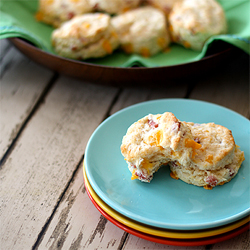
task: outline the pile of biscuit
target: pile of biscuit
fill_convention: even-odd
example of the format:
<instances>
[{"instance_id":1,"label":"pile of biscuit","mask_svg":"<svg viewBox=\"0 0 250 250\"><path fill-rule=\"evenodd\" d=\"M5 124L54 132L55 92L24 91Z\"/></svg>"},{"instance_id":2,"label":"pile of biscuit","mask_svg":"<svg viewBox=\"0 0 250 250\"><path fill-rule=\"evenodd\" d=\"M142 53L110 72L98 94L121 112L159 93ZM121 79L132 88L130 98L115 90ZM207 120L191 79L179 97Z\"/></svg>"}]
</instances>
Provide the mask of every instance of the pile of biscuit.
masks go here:
<instances>
[{"instance_id":1,"label":"pile of biscuit","mask_svg":"<svg viewBox=\"0 0 250 250\"><path fill-rule=\"evenodd\" d=\"M212 123L199 124L190 122L179 121L170 111L163 114L159 114L155 115L149 114L131 125L128 129L126 134L123 138L121 146L121 152L125 158L132 175L131 179L138 179L144 182L150 182L155 172L162 166L170 166L171 173L170 176L175 179L180 179L186 183L198 186L202 186L206 189L211 189L216 186L229 182L237 174L244 159L244 152L236 145L231 131L223 126Z\"/></svg>"},{"instance_id":2,"label":"pile of biscuit","mask_svg":"<svg viewBox=\"0 0 250 250\"><path fill-rule=\"evenodd\" d=\"M206 40L213 35L223 34L227 32L227 24L224 12L219 3L214 0L39 0L39 8L36 14L36 19L52 26L56 29L52 33L51 41L56 53L64 57L81 60L92 58L97 58L112 54L116 49L120 49L129 54L138 54L145 57L149 57L161 52L168 51L171 43L177 43L194 50L201 50Z\"/></svg>"}]
</instances>

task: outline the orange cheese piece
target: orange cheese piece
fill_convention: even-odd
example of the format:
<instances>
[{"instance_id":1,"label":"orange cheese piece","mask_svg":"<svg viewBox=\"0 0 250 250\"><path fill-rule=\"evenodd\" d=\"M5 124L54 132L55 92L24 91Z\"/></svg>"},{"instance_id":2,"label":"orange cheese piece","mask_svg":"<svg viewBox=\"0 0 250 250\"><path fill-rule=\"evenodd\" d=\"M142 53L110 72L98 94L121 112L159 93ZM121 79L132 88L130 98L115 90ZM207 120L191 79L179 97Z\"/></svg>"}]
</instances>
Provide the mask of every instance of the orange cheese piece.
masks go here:
<instances>
[{"instance_id":1,"label":"orange cheese piece","mask_svg":"<svg viewBox=\"0 0 250 250\"><path fill-rule=\"evenodd\" d=\"M190 139L186 139L185 141L185 145L186 147L190 147L194 149L193 150L192 159L197 153L195 151L195 149L198 149L202 147L202 145L196 142L195 141Z\"/></svg>"}]
</instances>

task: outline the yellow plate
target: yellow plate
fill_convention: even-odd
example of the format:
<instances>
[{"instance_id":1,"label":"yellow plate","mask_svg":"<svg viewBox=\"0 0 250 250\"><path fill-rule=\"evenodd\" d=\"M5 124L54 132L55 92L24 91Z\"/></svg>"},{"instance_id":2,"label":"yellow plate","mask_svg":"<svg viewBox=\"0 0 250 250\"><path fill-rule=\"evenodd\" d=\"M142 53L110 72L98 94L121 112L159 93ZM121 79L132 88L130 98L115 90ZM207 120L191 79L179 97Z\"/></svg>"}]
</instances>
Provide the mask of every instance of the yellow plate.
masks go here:
<instances>
[{"instance_id":1,"label":"yellow plate","mask_svg":"<svg viewBox=\"0 0 250 250\"><path fill-rule=\"evenodd\" d=\"M191 230L187 231L163 229L155 227L149 226L143 224L130 219L117 212L106 204L100 198L95 192L91 186L87 178L84 165L83 166L83 171L84 181L87 189L94 200L100 208L113 218L122 224L127 226L138 231L148 234L156 236L177 239L191 239L209 237L225 233L233 230L249 222L250 218L249 216L246 217L233 223L228 224L228 225L205 230Z\"/></svg>"}]
</instances>

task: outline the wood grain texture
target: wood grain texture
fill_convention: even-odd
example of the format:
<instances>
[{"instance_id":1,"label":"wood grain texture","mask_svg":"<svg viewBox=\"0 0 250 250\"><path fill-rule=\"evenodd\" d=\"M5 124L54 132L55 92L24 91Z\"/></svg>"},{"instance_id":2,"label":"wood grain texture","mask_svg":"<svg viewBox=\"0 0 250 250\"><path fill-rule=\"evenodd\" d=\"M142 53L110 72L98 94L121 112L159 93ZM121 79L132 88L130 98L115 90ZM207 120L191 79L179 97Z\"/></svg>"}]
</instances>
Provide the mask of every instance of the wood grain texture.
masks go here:
<instances>
[{"instance_id":1,"label":"wood grain texture","mask_svg":"<svg viewBox=\"0 0 250 250\"><path fill-rule=\"evenodd\" d=\"M10 47L11 48L12 47L7 39L0 39L0 62L8 51ZM0 73L2 71L1 67L0 69Z\"/></svg>"},{"instance_id":2,"label":"wood grain texture","mask_svg":"<svg viewBox=\"0 0 250 250\"><path fill-rule=\"evenodd\" d=\"M158 88L135 88L137 87L131 88L124 88L119 96L119 98L112 108L111 113L112 114L126 107L142 102L146 101L151 100L166 98L182 98L186 96L188 88L188 84L178 84L171 86L170 86L163 88L164 87Z\"/></svg>"},{"instance_id":3,"label":"wood grain texture","mask_svg":"<svg viewBox=\"0 0 250 250\"><path fill-rule=\"evenodd\" d=\"M77 172L75 177L64 196L47 230L38 246L38 249L118 249L123 239L124 231L118 228L101 215L101 214L95 207L90 200L85 190L84 186L82 168L82 163Z\"/></svg>"},{"instance_id":4,"label":"wood grain texture","mask_svg":"<svg viewBox=\"0 0 250 250\"><path fill-rule=\"evenodd\" d=\"M17 50L12 48L8 52L5 56L0 65L2 70L1 74L0 93L0 136L1 134L0 143L0 160L14 140L41 96L48 85L53 73L38 66L20 54Z\"/></svg>"},{"instance_id":5,"label":"wood grain texture","mask_svg":"<svg viewBox=\"0 0 250 250\"><path fill-rule=\"evenodd\" d=\"M123 249L130 250L150 250L154 249L161 250L159 249L178 250L205 250L206 248L206 246L190 246L192 247L177 246L161 244L145 240L137 237L133 235L129 235L125 244L124 245Z\"/></svg>"},{"instance_id":6,"label":"wood grain texture","mask_svg":"<svg viewBox=\"0 0 250 250\"><path fill-rule=\"evenodd\" d=\"M215 244L211 247L211 250L249 250L250 248L250 232L248 231L247 231L242 234L236 237L226 241Z\"/></svg>"},{"instance_id":7,"label":"wood grain texture","mask_svg":"<svg viewBox=\"0 0 250 250\"><path fill-rule=\"evenodd\" d=\"M116 94L117 90L112 88L97 87L67 78L60 78L55 85L43 103L39 108L25 128L17 142L14 149L0 170L1 224L6 225L0 229L0 245L5 249L30 249L35 243L40 232L49 219L53 211L70 180L77 166L83 155L86 144L91 134L105 116L109 106Z\"/></svg>"}]
</instances>

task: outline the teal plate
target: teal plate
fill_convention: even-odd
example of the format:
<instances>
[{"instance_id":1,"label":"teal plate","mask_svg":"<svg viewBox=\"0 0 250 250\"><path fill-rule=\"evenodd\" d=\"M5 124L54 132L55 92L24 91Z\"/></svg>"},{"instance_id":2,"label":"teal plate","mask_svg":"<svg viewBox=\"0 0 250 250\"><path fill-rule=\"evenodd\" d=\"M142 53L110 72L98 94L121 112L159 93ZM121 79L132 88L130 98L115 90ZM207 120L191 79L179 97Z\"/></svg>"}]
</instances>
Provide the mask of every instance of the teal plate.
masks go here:
<instances>
[{"instance_id":1,"label":"teal plate","mask_svg":"<svg viewBox=\"0 0 250 250\"><path fill-rule=\"evenodd\" d=\"M125 108L106 119L95 131L89 140L86 148L84 162L87 176L92 187L99 197L107 204L115 210L128 218L147 225L168 229L187 230L207 229L228 224L238 220L250 214L250 173L249 168L250 164L250 121L239 114L226 108L213 104L201 101L182 99L164 99L145 102ZM151 183L143 183L138 180L131 180L131 174L123 157L120 151L120 147L122 139L130 125L141 118L150 113L154 114L167 112L166 111L174 113L177 118L183 121L191 121L197 123L202 123L213 122L229 128L232 132L236 142L245 153L245 159L238 173L234 179L224 185L216 187L211 190L207 190L203 188L187 184L180 180L175 180L170 177L170 171L168 167L163 167L155 174Z\"/></svg>"}]
</instances>

